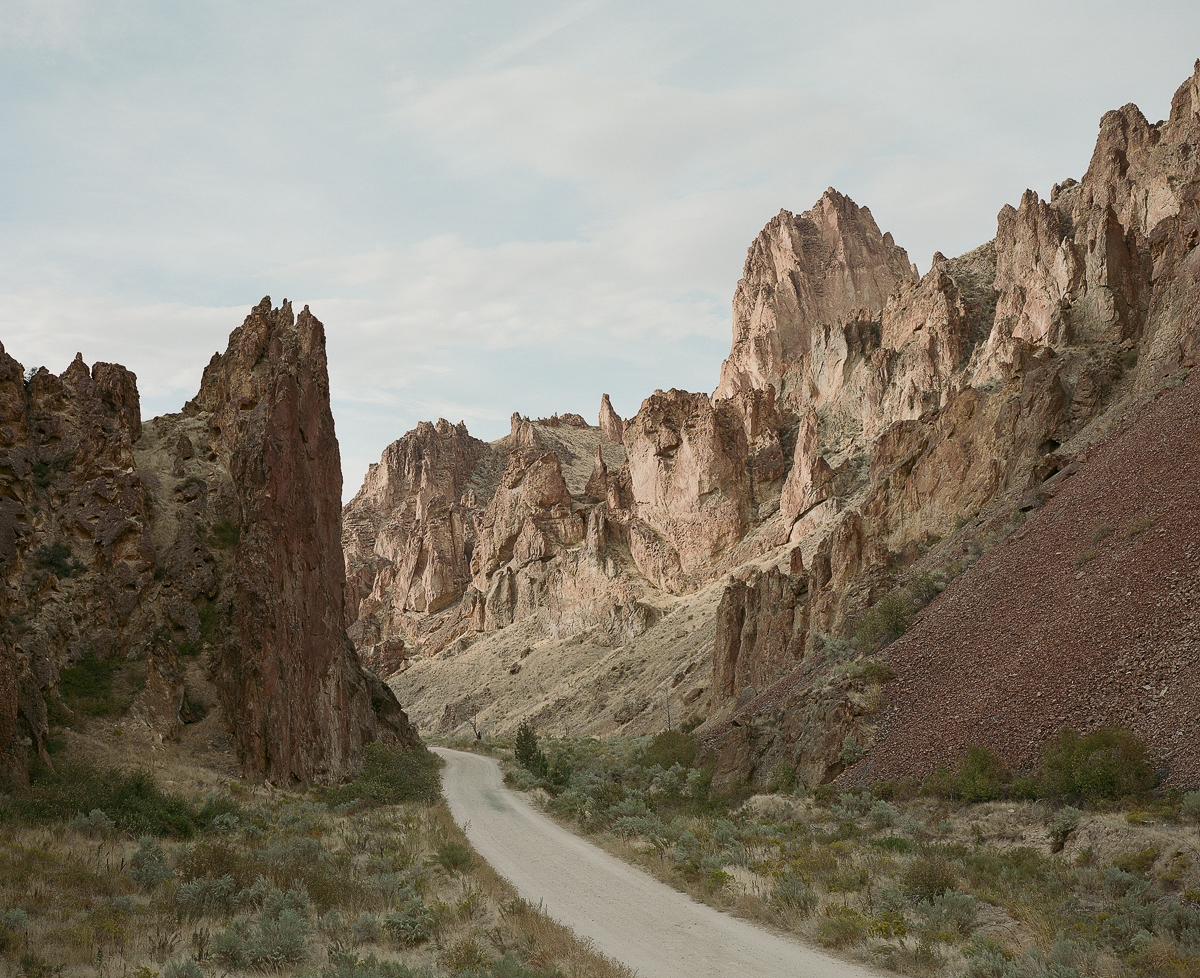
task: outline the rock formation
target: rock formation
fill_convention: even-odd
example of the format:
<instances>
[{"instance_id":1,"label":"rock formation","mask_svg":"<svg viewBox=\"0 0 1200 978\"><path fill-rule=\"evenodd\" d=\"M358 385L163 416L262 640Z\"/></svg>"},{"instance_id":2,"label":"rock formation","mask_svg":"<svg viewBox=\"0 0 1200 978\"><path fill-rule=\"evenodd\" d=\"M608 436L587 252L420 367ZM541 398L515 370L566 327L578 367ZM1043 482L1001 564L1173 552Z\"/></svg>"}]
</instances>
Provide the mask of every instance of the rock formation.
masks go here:
<instances>
[{"instance_id":1,"label":"rock formation","mask_svg":"<svg viewBox=\"0 0 1200 978\"><path fill-rule=\"evenodd\" d=\"M609 396L606 392L602 397L598 423L602 434L610 441L620 445L623 441L624 423L620 416L615 413L610 401Z\"/></svg>"},{"instance_id":2,"label":"rock formation","mask_svg":"<svg viewBox=\"0 0 1200 978\"><path fill-rule=\"evenodd\" d=\"M750 249L733 301L733 348L723 367L715 397L726 397L740 389L773 387L786 403L808 399L807 380L823 375L831 357L836 357L837 342L829 342L841 322L859 310L878 315L898 282L917 279L905 250L896 246L890 234L882 234L869 211L830 188L811 210L796 216L783 210L765 227Z\"/></svg>"},{"instance_id":3,"label":"rock formation","mask_svg":"<svg viewBox=\"0 0 1200 978\"><path fill-rule=\"evenodd\" d=\"M1047 202L1031 191L998 214L996 239L954 259L937 253L924 277L866 209L831 189L805 214L779 213L752 244L733 301L733 343L714 394L657 390L624 422L603 396L598 428L573 429L559 417L533 422L514 414L511 434L490 447L494 463L472 462L475 492L461 538L475 541L469 586L456 575L452 602L430 613L407 599L413 577L376 543L347 541L347 555L358 591L407 610L383 625L370 605L352 628L375 642L402 635L407 656L439 656L517 625L549 642L611 626L617 608L708 609L713 638L707 748L716 759L719 783L763 777L772 763L792 763L807 780L829 780L843 772L842 736L853 729L868 747L881 694L876 674L846 669L817 684L835 649L867 656L869 641L856 650L855 625L885 597L895 598L912 579L970 561L1019 514L1033 511L1102 431L1194 362L1200 337L1200 155L1200 63L1173 99L1170 120L1151 126L1133 105L1105 115L1087 174L1058 185ZM404 527L407 553L435 527L432 514ZM629 694L636 703L604 715L623 726L654 697ZM407 476L402 494L417 492L416 476ZM497 708L511 727L520 719Z\"/></svg>"},{"instance_id":4,"label":"rock formation","mask_svg":"<svg viewBox=\"0 0 1200 978\"><path fill-rule=\"evenodd\" d=\"M180 413L142 423L135 376L118 365L97 363L89 371L79 356L60 377L42 368L28 375L0 349L0 574L4 575L0 637L0 742L9 772L21 779L31 752L45 754L48 698L55 701L60 670L84 659L135 659L145 664L146 682L129 715L167 737L177 735L185 696L177 657L206 647L246 774L275 781L335 779L355 769L365 742L379 738L415 744L415 735L390 691L361 668L344 629L344 573L340 541L340 460L329 404L323 329L307 309L295 320L287 303L273 311L268 298L232 333L228 353L212 358L197 398Z\"/></svg>"}]
</instances>

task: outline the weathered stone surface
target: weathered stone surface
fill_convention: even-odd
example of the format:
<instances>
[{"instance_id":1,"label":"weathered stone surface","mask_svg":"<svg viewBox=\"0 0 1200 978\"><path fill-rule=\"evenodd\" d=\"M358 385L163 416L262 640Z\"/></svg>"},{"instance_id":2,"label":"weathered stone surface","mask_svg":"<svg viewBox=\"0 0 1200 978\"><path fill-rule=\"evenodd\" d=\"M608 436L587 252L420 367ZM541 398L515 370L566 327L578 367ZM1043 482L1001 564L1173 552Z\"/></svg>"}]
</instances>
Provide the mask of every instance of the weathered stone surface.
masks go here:
<instances>
[{"instance_id":1,"label":"weathered stone surface","mask_svg":"<svg viewBox=\"0 0 1200 978\"><path fill-rule=\"evenodd\" d=\"M607 466L601 450L597 445L595 463L592 473L585 487L584 492L584 497L599 501L607 498L608 477Z\"/></svg>"},{"instance_id":2,"label":"weathered stone surface","mask_svg":"<svg viewBox=\"0 0 1200 978\"><path fill-rule=\"evenodd\" d=\"M623 442L624 422L612 407L609 396L606 392L602 397L598 423L602 433L608 440L619 444Z\"/></svg>"},{"instance_id":3,"label":"weathered stone surface","mask_svg":"<svg viewBox=\"0 0 1200 978\"><path fill-rule=\"evenodd\" d=\"M807 638L807 579L803 574L791 575L775 567L763 572L755 571L746 575L746 580L735 579L725 589L718 608L713 658L712 709L717 712L727 703L738 698L747 688L764 689L793 669L803 657Z\"/></svg>"},{"instance_id":4,"label":"weathered stone surface","mask_svg":"<svg viewBox=\"0 0 1200 978\"><path fill-rule=\"evenodd\" d=\"M794 454L793 464L782 490L780 510L789 522L793 522L829 496L834 474L824 458L820 456L818 446L818 419L815 409L810 407L801 418Z\"/></svg>"},{"instance_id":5,"label":"weathered stone surface","mask_svg":"<svg viewBox=\"0 0 1200 978\"><path fill-rule=\"evenodd\" d=\"M435 612L460 599L470 580L469 558L474 539L473 512L470 482L473 471L490 451L486 444L470 436L463 424L455 426L442 419L435 425L424 423L385 449L380 462L371 466L360 490L344 509L342 535L347 564L348 614L351 622L370 614L386 621L403 612Z\"/></svg>"},{"instance_id":6,"label":"weathered stone surface","mask_svg":"<svg viewBox=\"0 0 1200 978\"><path fill-rule=\"evenodd\" d=\"M341 550L340 455L330 410L324 328L306 307L297 318L287 302L275 310L266 298L230 336L229 349L209 362L195 403L209 415L215 446L228 468L240 506L240 535L237 543L232 608L237 628L221 652L217 675L224 708L233 725L243 766L251 775L276 781L340 778L359 764L364 744L379 737L415 743L415 734L395 709L382 711L372 704L372 690L345 631L345 568Z\"/></svg>"},{"instance_id":7,"label":"weathered stone surface","mask_svg":"<svg viewBox=\"0 0 1200 978\"><path fill-rule=\"evenodd\" d=\"M681 572L689 574L711 564L743 537L749 525L749 511L752 495L746 434L740 413L726 402L714 402L706 395L673 390L653 394L627 426L625 438L633 500L638 518L658 535L669 552L676 554ZM670 575L648 560L638 566L649 579L669 584ZM651 548L643 545L642 552L647 555Z\"/></svg>"},{"instance_id":8,"label":"weathered stone surface","mask_svg":"<svg viewBox=\"0 0 1200 978\"><path fill-rule=\"evenodd\" d=\"M897 282L917 278L904 250L896 246L890 234L881 234L868 208L861 208L831 187L811 210L795 216L784 210L768 224L751 247L733 302L733 348L723 367L715 397L727 397L740 389L773 386L785 402L806 394L795 386L804 382L804 371L794 369L809 357L822 331L860 309L878 315Z\"/></svg>"}]
</instances>

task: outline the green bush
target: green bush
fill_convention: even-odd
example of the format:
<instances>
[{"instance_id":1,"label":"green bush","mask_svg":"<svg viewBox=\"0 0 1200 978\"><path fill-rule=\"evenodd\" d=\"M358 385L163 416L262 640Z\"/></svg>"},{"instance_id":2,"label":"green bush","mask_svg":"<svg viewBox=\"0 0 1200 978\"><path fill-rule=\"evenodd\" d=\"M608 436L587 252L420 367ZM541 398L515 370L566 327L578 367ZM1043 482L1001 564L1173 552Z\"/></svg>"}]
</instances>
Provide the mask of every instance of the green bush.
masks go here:
<instances>
[{"instance_id":1,"label":"green bush","mask_svg":"<svg viewBox=\"0 0 1200 978\"><path fill-rule=\"evenodd\" d=\"M654 736L640 759L644 767L660 766L666 770L677 763L686 769L694 766L698 746L695 737L680 730L661 731Z\"/></svg>"},{"instance_id":2,"label":"green bush","mask_svg":"<svg viewBox=\"0 0 1200 978\"><path fill-rule=\"evenodd\" d=\"M201 814L186 800L163 793L147 771L124 772L98 769L85 762L63 760L55 770L36 765L30 772L30 787L14 796L13 803L4 813L30 822L69 821L84 812L100 811L120 829L134 835L165 835L188 837L204 824Z\"/></svg>"},{"instance_id":3,"label":"green bush","mask_svg":"<svg viewBox=\"0 0 1200 978\"><path fill-rule=\"evenodd\" d=\"M474 861L474 854L469 845L463 841L452 839L448 839L439 843L436 848L436 857L439 864L445 869L457 872L470 867Z\"/></svg>"},{"instance_id":4,"label":"green bush","mask_svg":"<svg viewBox=\"0 0 1200 978\"><path fill-rule=\"evenodd\" d=\"M866 652L875 651L885 646L906 632L911 622L912 615L915 609L913 600L905 593L894 592L885 596L865 611L856 622L854 629L854 635L860 650Z\"/></svg>"},{"instance_id":5,"label":"green bush","mask_svg":"<svg viewBox=\"0 0 1200 978\"><path fill-rule=\"evenodd\" d=\"M918 856L906 869L902 878L902 889L914 901L933 901L940 897L947 891L955 889L958 882L958 874L952 862L943 856L936 854Z\"/></svg>"},{"instance_id":6,"label":"green bush","mask_svg":"<svg viewBox=\"0 0 1200 978\"><path fill-rule=\"evenodd\" d=\"M543 776L547 773L548 765L547 758L539 746L536 732L528 719L524 719L519 726L514 743L514 755L517 762L521 767L539 777Z\"/></svg>"},{"instance_id":7,"label":"green bush","mask_svg":"<svg viewBox=\"0 0 1200 978\"><path fill-rule=\"evenodd\" d=\"M1036 777L1040 794L1045 797L1060 798L1077 798L1092 802L1145 795L1156 782L1145 744L1129 730L1111 728L1103 729L1082 738L1071 728L1065 728L1043 750L1041 765Z\"/></svg>"},{"instance_id":8,"label":"green bush","mask_svg":"<svg viewBox=\"0 0 1200 978\"><path fill-rule=\"evenodd\" d=\"M944 798L972 803L994 800L1005 795L1007 786L1012 780L1011 773L997 755L982 746L973 746L968 748L953 771L944 765L939 765L936 771L926 779L922 789L925 793Z\"/></svg>"},{"instance_id":9,"label":"green bush","mask_svg":"<svg viewBox=\"0 0 1200 978\"><path fill-rule=\"evenodd\" d=\"M349 783L327 790L325 800L328 805L335 806L357 801L368 801L380 804L392 805L412 801L432 804L440 794L440 760L423 746L408 748L390 748L378 743L366 745L364 765L358 775Z\"/></svg>"}]
</instances>

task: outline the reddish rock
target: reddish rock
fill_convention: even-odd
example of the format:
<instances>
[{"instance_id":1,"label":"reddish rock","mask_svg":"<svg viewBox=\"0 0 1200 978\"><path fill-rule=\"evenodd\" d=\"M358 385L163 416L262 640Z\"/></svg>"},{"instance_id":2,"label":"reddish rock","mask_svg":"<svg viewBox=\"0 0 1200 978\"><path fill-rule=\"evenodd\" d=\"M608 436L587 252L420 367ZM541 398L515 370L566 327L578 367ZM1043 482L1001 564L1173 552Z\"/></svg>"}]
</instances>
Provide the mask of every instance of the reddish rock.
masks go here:
<instances>
[{"instance_id":1,"label":"reddish rock","mask_svg":"<svg viewBox=\"0 0 1200 978\"><path fill-rule=\"evenodd\" d=\"M807 579L803 574L790 575L772 567L769 571L749 573L745 581L735 579L726 587L717 610L713 657L712 710L717 711L748 689L761 691L795 668L803 656L807 637Z\"/></svg>"},{"instance_id":2,"label":"reddish rock","mask_svg":"<svg viewBox=\"0 0 1200 978\"><path fill-rule=\"evenodd\" d=\"M241 513L232 608L237 630L222 650L216 672L223 706L233 727L243 767L252 776L278 782L337 779L358 767L365 743L380 738L416 743L415 733L389 694L363 672L345 630L344 590L345 570L341 548L340 455L330 410L324 329L306 308L294 318L289 302L275 310L266 298L231 335L228 350L207 365L195 404L210 415L214 442L232 477Z\"/></svg>"}]
</instances>

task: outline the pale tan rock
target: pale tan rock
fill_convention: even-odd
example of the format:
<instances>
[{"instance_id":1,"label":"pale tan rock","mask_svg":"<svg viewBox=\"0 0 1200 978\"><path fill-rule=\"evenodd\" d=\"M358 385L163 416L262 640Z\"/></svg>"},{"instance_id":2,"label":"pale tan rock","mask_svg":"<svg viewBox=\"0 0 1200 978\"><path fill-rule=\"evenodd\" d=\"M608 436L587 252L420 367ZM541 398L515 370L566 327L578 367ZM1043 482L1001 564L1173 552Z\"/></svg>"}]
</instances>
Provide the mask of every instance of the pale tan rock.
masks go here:
<instances>
[{"instance_id":1,"label":"pale tan rock","mask_svg":"<svg viewBox=\"0 0 1200 978\"><path fill-rule=\"evenodd\" d=\"M677 554L680 568L685 574L703 569L733 547L743 537L748 527L752 494L746 433L740 412L726 402L713 403L707 395L674 390L652 394L626 428L625 438L633 505L639 518ZM655 549L646 543L641 550L647 555ZM666 579L661 571L650 578Z\"/></svg>"},{"instance_id":2,"label":"pale tan rock","mask_svg":"<svg viewBox=\"0 0 1200 978\"><path fill-rule=\"evenodd\" d=\"M597 445L595 462L592 473L585 487L583 495L588 499L602 500L607 497L608 487L608 472L601 448Z\"/></svg>"},{"instance_id":3,"label":"pale tan rock","mask_svg":"<svg viewBox=\"0 0 1200 978\"><path fill-rule=\"evenodd\" d=\"M829 497L833 479L833 472L826 460L819 454L818 433L819 423L815 409L810 407L801 418L794 454L793 463L783 487L779 509L790 524Z\"/></svg>"},{"instance_id":4,"label":"pale tan rock","mask_svg":"<svg viewBox=\"0 0 1200 978\"><path fill-rule=\"evenodd\" d=\"M830 188L811 210L795 216L784 210L768 224L751 247L734 299L732 352L722 367L721 379L714 396L723 399L740 389L773 386L785 402L805 397L805 366L822 331L860 309L877 315L897 282L917 278L904 250L896 246L890 234L881 234L869 211Z\"/></svg>"},{"instance_id":5,"label":"pale tan rock","mask_svg":"<svg viewBox=\"0 0 1200 978\"><path fill-rule=\"evenodd\" d=\"M624 428L624 423L620 416L616 413L611 404L609 396L606 392L602 397L598 424L605 438L612 442L620 444L623 440Z\"/></svg>"}]
</instances>

